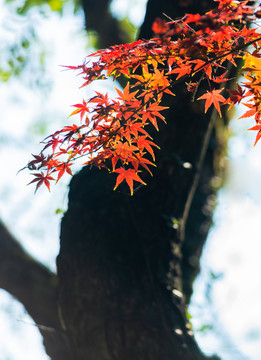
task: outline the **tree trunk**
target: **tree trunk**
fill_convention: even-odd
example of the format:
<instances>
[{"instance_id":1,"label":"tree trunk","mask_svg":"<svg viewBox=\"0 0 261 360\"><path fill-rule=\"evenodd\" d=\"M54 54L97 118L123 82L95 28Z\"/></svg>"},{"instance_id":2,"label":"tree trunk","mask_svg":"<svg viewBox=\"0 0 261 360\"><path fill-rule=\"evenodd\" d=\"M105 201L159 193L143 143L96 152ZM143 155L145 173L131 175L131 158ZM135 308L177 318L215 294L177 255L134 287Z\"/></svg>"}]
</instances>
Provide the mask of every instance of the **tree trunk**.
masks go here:
<instances>
[{"instance_id":1,"label":"tree trunk","mask_svg":"<svg viewBox=\"0 0 261 360\"><path fill-rule=\"evenodd\" d=\"M85 168L70 181L69 208L62 221L60 253L57 258L58 277L51 273L27 254L0 222L1 259L0 264L0 286L20 300L38 325L43 336L47 354L54 360L202 360L207 359L198 348L186 316L186 310L192 291L192 283L199 269L199 259L210 225L217 187L220 183L224 148L226 144L225 137L226 119L220 120L215 111L211 116L205 115L200 102L192 102L185 85L179 84L174 90L176 97L166 97L164 105L170 108L166 114L167 125L162 125L159 133L154 134L155 141L162 149L156 153L157 165L153 178L145 179L147 186L138 186L133 196L129 196L129 190L123 186L113 191L115 179L104 170ZM214 5L211 0L181 0L177 2L170 0L149 0L145 19L139 37L148 39L151 35L151 26L154 19L164 13L172 18L181 17L187 12L203 12ZM104 9L96 6L98 2L83 0L86 22L101 35L105 32L107 36L103 43L108 46L118 27L112 18L104 28L97 21L103 21L110 1L103 0ZM94 14L98 13L101 18L93 22ZM119 42L120 36L114 41Z\"/></svg>"},{"instance_id":2,"label":"tree trunk","mask_svg":"<svg viewBox=\"0 0 261 360\"><path fill-rule=\"evenodd\" d=\"M178 85L174 91L178 96L164 100L170 108L166 115L167 125L162 125L159 134L155 134L154 139L161 149L156 155L157 167L153 177L145 180L148 185L138 187L132 197L123 186L116 191L112 190L115 179L104 170L85 168L72 179L69 197L69 208L62 221L60 254L57 259L58 275L60 282L59 306L61 310L63 328L70 344L74 360L189 360L206 359L197 346L186 317L186 309L191 293L192 282L199 269L199 257L210 225L216 189L217 172L220 155L224 146L224 139L217 135L224 126L225 121L218 121L220 131L216 132L217 114L205 115L201 103L192 102L185 85ZM146 17L140 33L141 38L151 37L150 29L154 18L164 13L173 18L183 16L185 12L201 12L213 6L212 1L162 1L149 0Z\"/></svg>"}]
</instances>

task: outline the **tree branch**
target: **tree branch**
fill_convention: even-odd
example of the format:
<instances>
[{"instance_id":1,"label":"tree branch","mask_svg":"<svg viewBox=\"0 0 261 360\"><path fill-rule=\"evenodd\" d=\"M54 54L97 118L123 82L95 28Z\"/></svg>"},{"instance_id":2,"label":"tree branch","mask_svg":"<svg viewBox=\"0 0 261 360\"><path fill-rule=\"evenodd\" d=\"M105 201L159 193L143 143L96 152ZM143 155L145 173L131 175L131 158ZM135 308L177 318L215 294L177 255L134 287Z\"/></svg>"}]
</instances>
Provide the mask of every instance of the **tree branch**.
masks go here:
<instances>
[{"instance_id":1,"label":"tree branch","mask_svg":"<svg viewBox=\"0 0 261 360\"><path fill-rule=\"evenodd\" d=\"M115 18L112 15L109 8L110 4L110 0L102 0L98 1L94 0L81 0L82 6L84 11L86 28L93 31L97 33L98 37L97 39L98 41L97 47L102 48L106 48L112 45L124 43L130 41L130 35L120 27L120 22Z\"/></svg>"},{"instance_id":2,"label":"tree branch","mask_svg":"<svg viewBox=\"0 0 261 360\"><path fill-rule=\"evenodd\" d=\"M44 344L48 355L54 360L62 360L69 359L68 351L68 347L66 343L66 338L62 330L57 308L58 279L56 275L51 272L45 267L34 259L28 254L24 250L18 242L10 233L0 220L0 287L8 292L16 298L22 303L29 314L35 322L44 339Z\"/></svg>"}]
</instances>

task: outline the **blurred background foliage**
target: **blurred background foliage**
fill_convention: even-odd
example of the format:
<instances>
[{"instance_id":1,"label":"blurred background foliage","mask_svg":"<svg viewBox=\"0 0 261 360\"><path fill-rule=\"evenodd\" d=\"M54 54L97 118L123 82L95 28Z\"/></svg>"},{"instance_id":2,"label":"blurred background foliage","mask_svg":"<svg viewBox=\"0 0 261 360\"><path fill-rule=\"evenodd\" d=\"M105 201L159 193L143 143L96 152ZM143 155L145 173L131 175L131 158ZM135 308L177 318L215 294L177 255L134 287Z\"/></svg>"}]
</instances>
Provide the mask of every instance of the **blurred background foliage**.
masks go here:
<instances>
[{"instance_id":1,"label":"blurred background foliage","mask_svg":"<svg viewBox=\"0 0 261 360\"><path fill-rule=\"evenodd\" d=\"M97 1L95 6L93 1L82 0L83 2L76 0L28 0L24 1L18 0L7 0L1 5L4 10L0 16L1 25L0 44L1 42L0 63L0 81L7 81L13 76L19 76L30 68L31 77L28 73L26 77L29 84L43 86L41 81L42 77L33 78L34 68L43 73L46 68L46 57L48 50L41 41L37 29L37 25L42 19L46 19L55 13L62 17L70 12L72 16L83 15L83 6L85 9L85 14L86 36L88 40L88 46L92 48L99 48L104 46L109 46L109 42L114 43L132 42L136 37L139 25L131 15L137 1L127 2L124 7L117 1ZM146 1L142 0L143 8ZM99 10L100 16L96 16Z\"/></svg>"}]
</instances>

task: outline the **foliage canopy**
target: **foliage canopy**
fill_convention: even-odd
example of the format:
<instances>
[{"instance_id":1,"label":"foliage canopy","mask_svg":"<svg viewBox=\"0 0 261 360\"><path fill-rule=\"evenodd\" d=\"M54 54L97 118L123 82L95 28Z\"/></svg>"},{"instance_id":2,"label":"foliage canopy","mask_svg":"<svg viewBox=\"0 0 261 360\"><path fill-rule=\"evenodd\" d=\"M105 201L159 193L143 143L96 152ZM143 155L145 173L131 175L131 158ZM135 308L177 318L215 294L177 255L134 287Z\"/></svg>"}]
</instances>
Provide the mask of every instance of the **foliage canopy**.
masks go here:
<instances>
[{"instance_id":1,"label":"foliage canopy","mask_svg":"<svg viewBox=\"0 0 261 360\"><path fill-rule=\"evenodd\" d=\"M248 109L241 118L255 116L255 125L249 129L257 131L255 145L261 137L261 55L260 51L261 36L257 28L250 28L248 24L253 23L261 17L260 7L251 6L249 1L217 0L217 7L204 14L187 14L182 18L174 20L157 18L153 24L152 29L155 35L152 39L136 41L132 43L113 46L107 49L100 50L88 56L83 64L78 66L67 66L68 69L76 70L83 78L83 88L94 81L111 77L115 80L122 75L128 80L124 90L116 89L118 97L114 98L96 91L91 98L74 105L74 110L70 116L79 115L80 124L66 126L45 138L43 150L30 161L26 167L33 172L34 178L30 183L36 183L36 191L43 183L50 191L50 181L59 181L65 172L72 174L71 167L77 159L84 159L81 164L106 168L111 172L117 174L115 189L125 180L133 194L134 181L146 184L139 175L143 169L152 175L150 166L155 166L154 149L158 147L154 142L148 130L150 124L159 131L158 120L166 121L162 113L167 107L160 105L164 94L174 96L175 84L182 81L186 83L187 89L191 94L192 101L199 100L205 101L205 112L213 105L222 117L220 105L229 105L229 109L242 102ZM244 81L234 89L228 89L228 83L235 84L235 79L227 78L227 64L236 67L238 58L244 61L242 69ZM209 90L198 98L198 92L203 81L207 82Z\"/></svg>"}]
</instances>

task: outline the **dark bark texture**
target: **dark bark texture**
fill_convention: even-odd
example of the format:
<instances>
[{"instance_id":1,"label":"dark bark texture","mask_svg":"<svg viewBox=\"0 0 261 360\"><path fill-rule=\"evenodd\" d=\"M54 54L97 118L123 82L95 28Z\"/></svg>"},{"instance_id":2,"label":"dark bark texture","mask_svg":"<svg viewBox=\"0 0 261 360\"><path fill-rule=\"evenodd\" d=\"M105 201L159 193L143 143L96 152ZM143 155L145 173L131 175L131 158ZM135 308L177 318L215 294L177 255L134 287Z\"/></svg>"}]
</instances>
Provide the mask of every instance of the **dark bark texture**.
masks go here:
<instances>
[{"instance_id":1,"label":"dark bark texture","mask_svg":"<svg viewBox=\"0 0 261 360\"><path fill-rule=\"evenodd\" d=\"M166 98L165 102L170 108L166 115L168 124L161 126L160 134L155 134L154 138L161 148L157 153L157 167L152 178L145 179L148 185L137 187L133 197L129 195L128 189L123 186L117 191L112 191L115 179L105 171L85 168L73 178L70 188L69 201L69 208L62 221L61 236L61 248L57 261L60 284L60 303L65 329L76 360L171 360L186 360L207 359L197 347L186 319L186 307L191 294L192 282L199 269L199 258L211 221L215 191L211 185L213 178L217 176L214 161L221 146L215 130L216 114L205 115L201 104L197 102L193 104L184 84L175 88L176 98ZM149 38L151 34L151 25L154 19L164 13L174 18L181 16L186 12L201 12L209 9L214 4L210 1L161 1L149 0L146 17L140 33L140 38Z\"/></svg>"},{"instance_id":2,"label":"dark bark texture","mask_svg":"<svg viewBox=\"0 0 261 360\"><path fill-rule=\"evenodd\" d=\"M0 265L0 286L18 298L39 326L49 356L55 360L205 360L195 341L186 317L186 310L192 291L192 283L199 270L199 258L210 226L222 161L222 153L225 147L224 130L226 126L225 118L220 120L215 112L211 115L205 115L201 102L192 102L185 85L178 84L174 90L176 97L166 97L164 105L169 106L169 110L165 112L167 125L162 124L160 132L154 134L154 140L162 149L156 153L157 165L153 177L144 179L148 185L137 187L133 196L129 195L128 189L123 186L113 192L115 178L103 170L85 168L73 177L70 185L69 206L61 225L61 246L57 261L58 276L54 275L27 255L4 227L0 227L1 260ZM203 12L214 6L211 0L149 0L145 19L140 32L140 38L150 38L153 19L164 13L172 18L181 17L187 12ZM124 41L116 21L108 12L109 1L82 0L87 27L96 31L102 40L102 47Z\"/></svg>"}]
</instances>

